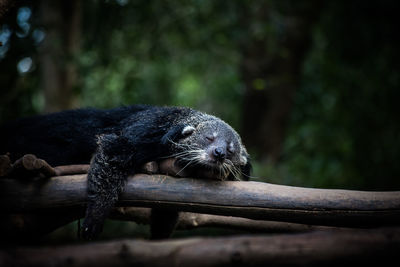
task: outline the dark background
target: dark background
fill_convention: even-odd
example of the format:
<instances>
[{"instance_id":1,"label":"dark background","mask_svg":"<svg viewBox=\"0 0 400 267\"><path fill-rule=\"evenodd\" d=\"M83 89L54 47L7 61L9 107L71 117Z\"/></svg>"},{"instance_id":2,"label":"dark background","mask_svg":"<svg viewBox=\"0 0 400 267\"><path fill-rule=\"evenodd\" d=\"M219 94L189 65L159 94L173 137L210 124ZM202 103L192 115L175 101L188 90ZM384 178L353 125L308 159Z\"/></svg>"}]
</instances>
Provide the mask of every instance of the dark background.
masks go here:
<instances>
[{"instance_id":1,"label":"dark background","mask_svg":"<svg viewBox=\"0 0 400 267\"><path fill-rule=\"evenodd\" d=\"M399 1L238 1L172 1L126 0L72 1L16 1L1 18L0 37L0 122L28 115L89 106L105 108L138 103L190 106L219 116L232 125L241 134L254 162L254 179L283 184L316 187L373 190L400 190L400 159L399 86L400 43L398 27Z\"/></svg>"}]
</instances>

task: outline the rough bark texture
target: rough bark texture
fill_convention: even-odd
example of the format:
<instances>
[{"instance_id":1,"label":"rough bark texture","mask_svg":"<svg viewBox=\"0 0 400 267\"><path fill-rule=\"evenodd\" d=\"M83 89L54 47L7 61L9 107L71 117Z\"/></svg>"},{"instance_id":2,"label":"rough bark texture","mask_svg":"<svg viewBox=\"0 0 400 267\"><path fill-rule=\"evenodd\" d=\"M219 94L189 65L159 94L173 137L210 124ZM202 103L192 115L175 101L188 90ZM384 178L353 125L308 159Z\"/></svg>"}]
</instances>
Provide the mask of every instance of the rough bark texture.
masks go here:
<instances>
[{"instance_id":1,"label":"rough bark texture","mask_svg":"<svg viewBox=\"0 0 400 267\"><path fill-rule=\"evenodd\" d=\"M88 172L89 166L88 164L83 164L69 165L53 167L48 164L45 160L37 158L34 154L27 154L12 163L8 155L0 155L0 178L8 177L12 177L26 179L30 179L36 177L47 177L69 175L80 174L84 174Z\"/></svg>"},{"instance_id":2,"label":"rough bark texture","mask_svg":"<svg viewBox=\"0 0 400 267\"><path fill-rule=\"evenodd\" d=\"M55 208L38 211L34 213L12 214L2 214L0 222L0 234L2 237L0 244L28 244L36 242L45 235L65 225L83 217L85 213L85 208L83 207L75 207L59 209ZM192 213L188 212L180 212L175 230L189 230L204 227L213 227L227 229L234 229L254 233L292 233L307 232L317 230L326 230L333 229L333 227L319 226L292 223L269 221L254 220L238 217ZM150 224L151 208L129 207L118 207L113 210L109 216L110 219L117 220L132 221L141 224Z\"/></svg>"},{"instance_id":3,"label":"rough bark texture","mask_svg":"<svg viewBox=\"0 0 400 267\"><path fill-rule=\"evenodd\" d=\"M290 223L270 221L254 220L245 218L228 216L215 215L186 212L180 212L178 220L176 230L188 230L203 227L217 227L242 230L251 232L274 233L303 232L319 230L333 229L330 227L318 226ZM151 209L147 208L133 207L119 207L115 209L109 217L113 219L133 221L143 224L150 224L150 215Z\"/></svg>"},{"instance_id":4,"label":"rough bark texture","mask_svg":"<svg viewBox=\"0 0 400 267\"><path fill-rule=\"evenodd\" d=\"M0 251L0 266L75 266L180 266L285 266L355 266L368 265L385 266L397 262L400 245L400 232L399 227L373 230L352 230L320 231L295 235L291 234L263 236L249 236L218 238L196 238L155 242L136 240L125 240L69 246L35 248L31 247L9 249Z\"/></svg>"},{"instance_id":5,"label":"rough bark texture","mask_svg":"<svg viewBox=\"0 0 400 267\"><path fill-rule=\"evenodd\" d=\"M177 179L162 175L148 175L140 174L128 179L125 190L121 196L118 205L123 206L139 206L174 209L184 211L222 215L235 216L263 220L271 220L320 225L365 227L400 223L400 192L371 192L344 190L315 189L285 186L256 182L228 182L200 180L183 178ZM4 213L19 213L48 208L60 208L86 205L86 175L72 175L59 177L38 179L29 183L20 180L0 179L1 197L0 210Z\"/></svg>"}]
</instances>

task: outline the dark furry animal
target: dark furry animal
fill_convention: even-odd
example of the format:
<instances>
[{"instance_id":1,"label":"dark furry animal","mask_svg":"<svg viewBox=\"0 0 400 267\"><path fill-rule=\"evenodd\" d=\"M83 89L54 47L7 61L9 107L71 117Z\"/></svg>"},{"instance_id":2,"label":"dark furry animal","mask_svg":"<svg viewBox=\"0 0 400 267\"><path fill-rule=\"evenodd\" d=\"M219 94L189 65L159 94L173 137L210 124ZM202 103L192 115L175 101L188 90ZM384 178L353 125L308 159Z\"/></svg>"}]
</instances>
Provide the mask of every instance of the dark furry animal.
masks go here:
<instances>
[{"instance_id":1,"label":"dark furry animal","mask_svg":"<svg viewBox=\"0 0 400 267\"><path fill-rule=\"evenodd\" d=\"M82 235L86 238L94 238L101 232L104 221L110 210L114 206L123 187L127 176L139 172L141 166L147 162L173 157L185 174L195 177L235 180L242 176L246 179L250 173L249 157L238 135L228 124L213 116L189 108L179 107L159 107L139 105L108 110L88 109L71 110L58 113L27 118L5 125L0 130L0 154L10 153L11 160L15 160L28 153L34 154L38 157L44 159L53 166L69 164L91 163L88 175L88 205L84 222ZM153 238L167 237L172 230L178 213L153 209L152 218L152 230Z\"/></svg>"}]
</instances>

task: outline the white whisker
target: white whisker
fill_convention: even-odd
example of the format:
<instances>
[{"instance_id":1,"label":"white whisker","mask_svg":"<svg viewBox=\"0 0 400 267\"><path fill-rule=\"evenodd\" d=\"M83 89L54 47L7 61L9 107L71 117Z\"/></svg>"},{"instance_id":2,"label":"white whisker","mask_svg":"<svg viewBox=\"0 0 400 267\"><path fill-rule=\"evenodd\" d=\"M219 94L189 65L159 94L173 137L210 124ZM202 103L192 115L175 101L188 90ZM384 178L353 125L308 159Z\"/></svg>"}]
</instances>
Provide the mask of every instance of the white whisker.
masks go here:
<instances>
[{"instance_id":1,"label":"white whisker","mask_svg":"<svg viewBox=\"0 0 400 267\"><path fill-rule=\"evenodd\" d=\"M176 175L180 175L178 174L181 173L186 167L190 165L193 160L189 161Z\"/></svg>"},{"instance_id":2,"label":"white whisker","mask_svg":"<svg viewBox=\"0 0 400 267\"><path fill-rule=\"evenodd\" d=\"M196 145L188 144L177 143L170 139L167 141L174 145L176 150L179 150L176 153L161 157L161 159L172 158L183 161L181 162L186 165L175 175L178 175L184 171L188 166L198 165L199 168L214 170L213 172L217 178L221 180L225 180L231 175L233 180L242 180L243 177L250 178L258 178L244 174L240 167L234 164L230 159L226 159L222 164L217 166L213 164L210 164L207 160L208 157L204 149L202 149Z\"/></svg>"}]
</instances>

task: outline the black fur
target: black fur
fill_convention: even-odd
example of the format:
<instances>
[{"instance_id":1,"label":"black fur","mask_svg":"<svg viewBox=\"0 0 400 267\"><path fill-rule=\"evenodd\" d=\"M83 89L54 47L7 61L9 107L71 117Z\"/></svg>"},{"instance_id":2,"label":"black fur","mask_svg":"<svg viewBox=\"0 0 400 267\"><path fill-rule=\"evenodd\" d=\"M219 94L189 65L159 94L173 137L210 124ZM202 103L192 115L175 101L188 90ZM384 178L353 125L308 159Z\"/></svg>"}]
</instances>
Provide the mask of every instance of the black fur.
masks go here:
<instances>
[{"instance_id":1,"label":"black fur","mask_svg":"<svg viewBox=\"0 0 400 267\"><path fill-rule=\"evenodd\" d=\"M10 153L11 160L15 160L28 153L34 154L38 157L44 159L53 166L69 164L86 163L91 163L88 175L88 205L82 233L85 238L94 238L101 232L104 221L110 210L115 204L123 188L127 176L138 172L144 163L166 157L182 151L186 147L176 146L176 142L183 138L182 133L184 127L190 125L195 127L208 121L212 122L208 128L214 131L223 125L228 137L242 151L236 160L245 156L246 160L238 166L246 177L250 174L250 165L247 153L241 147L240 139L234 130L217 118L188 108L172 107L157 107L141 105L106 110L90 109L73 110L27 118L0 127L0 154ZM158 218L153 220L153 238L161 238L169 235L160 230L163 226L166 231L171 231L178 215L173 212L169 214L173 223L160 223L159 217L165 217L163 211L154 210L152 218ZM186 140L185 146L189 146L194 142ZM192 138L201 138L196 136Z\"/></svg>"}]
</instances>

